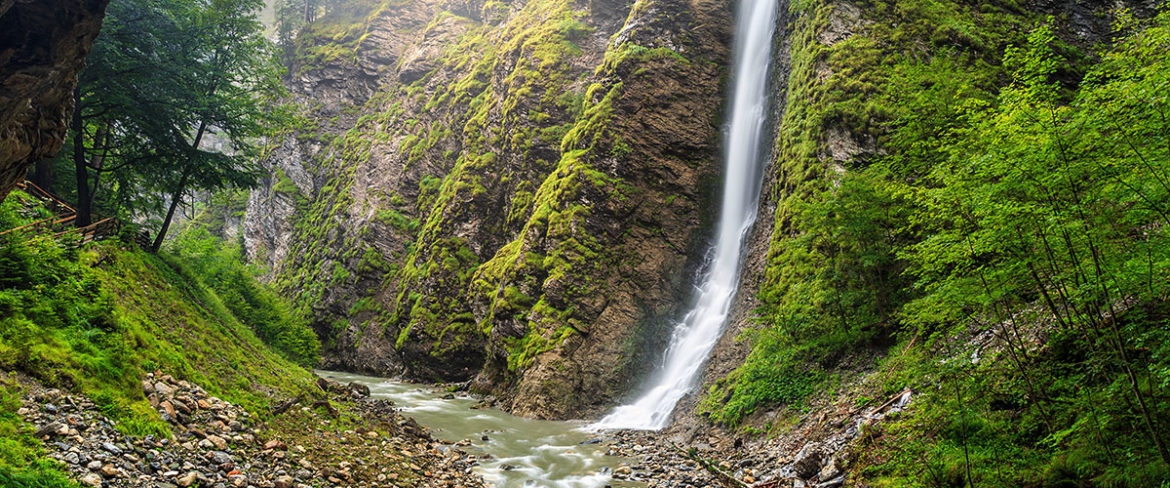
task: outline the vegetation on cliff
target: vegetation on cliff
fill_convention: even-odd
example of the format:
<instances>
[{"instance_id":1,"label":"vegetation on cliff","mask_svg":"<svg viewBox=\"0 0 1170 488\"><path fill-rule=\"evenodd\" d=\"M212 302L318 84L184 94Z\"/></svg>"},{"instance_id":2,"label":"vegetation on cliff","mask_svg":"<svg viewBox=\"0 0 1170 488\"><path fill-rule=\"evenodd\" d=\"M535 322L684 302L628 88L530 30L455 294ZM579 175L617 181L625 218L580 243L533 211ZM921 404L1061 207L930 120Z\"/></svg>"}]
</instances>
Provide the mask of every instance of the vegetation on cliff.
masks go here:
<instances>
[{"instance_id":1,"label":"vegetation on cliff","mask_svg":"<svg viewBox=\"0 0 1170 488\"><path fill-rule=\"evenodd\" d=\"M476 384L506 398L542 405L533 415L566 416L622 394L649 333L647 325L675 306L668 290L683 287L677 277L689 262L686 250L698 242L704 186L676 181L701 182L715 171L706 161L713 155L720 65L704 57L713 49L685 36L709 35L720 26L716 21L693 34L682 33L697 13L693 7L645 2L619 41L609 39L623 25L608 6L537 0L509 5L493 2L463 8L373 1L365 12L333 10L303 28L287 61L313 121L294 133L300 158L274 153L267 204L292 204L290 240L265 239L288 249L249 248L253 256L280 255L272 263L276 286L298 297L326 339L327 356L350 368L436 379L479 379ZM678 122L641 108L667 104ZM583 382L600 396L565 395ZM674 91L654 87L668 78ZM288 176L307 173L295 185Z\"/></svg>"},{"instance_id":2,"label":"vegetation on cliff","mask_svg":"<svg viewBox=\"0 0 1170 488\"><path fill-rule=\"evenodd\" d=\"M975 486L982 484L1065 486L1158 486L1170 473L1164 435L1170 403L1162 388L1167 381L1166 268L1170 250L1164 230L1168 149L1167 113L1170 15L1139 19L1120 12L1112 42L1089 50L1061 28L1060 20L1039 17L1034 24L1009 5L951 6L910 2L867 14L874 19L895 11L924 21L942 14L953 35L933 35L911 26L894 30L879 21L818 58L835 73L819 88L827 100L805 92L795 106L817 110L824 117L791 122L786 113L785 125L810 124L813 131L845 128L855 138L874 137L874 149L835 168L819 153L833 135L816 135L802 153L782 151L792 143L782 138L781 166L798 177L787 178L776 220L783 226L774 239L752 354L735 373L710 391L701 409L718 422L737 426L762 407L787 404L794 407L827 382L844 358L887 349L871 391L885 396L909 387L923 395L901 420L863 435L859 476L881 486ZM875 42L907 47L877 65ZM798 67L789 83L803 83Z\"/></svg>"}]
</instances>

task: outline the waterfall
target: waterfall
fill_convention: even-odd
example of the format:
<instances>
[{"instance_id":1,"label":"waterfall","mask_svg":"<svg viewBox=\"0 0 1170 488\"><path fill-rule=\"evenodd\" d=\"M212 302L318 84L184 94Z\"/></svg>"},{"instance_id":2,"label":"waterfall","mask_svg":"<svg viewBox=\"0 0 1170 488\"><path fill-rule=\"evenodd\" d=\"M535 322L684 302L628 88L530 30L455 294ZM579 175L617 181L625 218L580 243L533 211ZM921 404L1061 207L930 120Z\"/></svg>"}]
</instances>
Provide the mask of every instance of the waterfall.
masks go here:
<instances>
[{"instance_id":1,"label":"waterfall","mask_svg":"<svg viewBox=\"0 0 1170 488\"><path fill-rule=\"evenodd\" d=\"M726 172L716 239L710 252L708 264L695 293L694 306L675 327L662 364L651 378L649 389L635 402L620 407L593 425L594 429L630 429L657 430L665 427L676 404L694 385L703 365L721 335L737 290L745 238L755 221L763 169L765 165L761 143L768 110L767 84L778 0L740 0L735 38L731 98L728 106L730 121L725 137Z\"/></svg>"}]
</instances>

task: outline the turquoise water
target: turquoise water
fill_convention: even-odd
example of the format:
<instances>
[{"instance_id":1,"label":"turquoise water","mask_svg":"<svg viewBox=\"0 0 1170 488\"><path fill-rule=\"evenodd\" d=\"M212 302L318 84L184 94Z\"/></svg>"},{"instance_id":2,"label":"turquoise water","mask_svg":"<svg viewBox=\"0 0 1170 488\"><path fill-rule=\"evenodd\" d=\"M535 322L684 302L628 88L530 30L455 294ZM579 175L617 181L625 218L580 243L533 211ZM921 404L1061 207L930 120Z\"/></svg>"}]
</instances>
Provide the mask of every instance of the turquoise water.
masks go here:
<instances>
[{"instance_id":1,"label":"turquoise water","mask_svg":"<svg viewBox=\"0 0 1170 488\"><path fill-rule=\"evenodd\" d=\"M587 443L597 440L597 435L583 430L585 423L534 420L514 416L492 408L473 409L477 399L467 396L444 399L449 394L424 385L408 384L385 379L338 372L318 371L320 376L344 383L355 381L370 387L372 397L391 399L402 413L427 428L435 438L452 442L467 440L472 444L459 448L480 458L476 471L495 487L599 488L609 486L616 488L642 487L646 484L613 480L611 472L623 465L636 464L632 459L604 455L608 447L603 443Z\"/></svg>"}]
</instances>

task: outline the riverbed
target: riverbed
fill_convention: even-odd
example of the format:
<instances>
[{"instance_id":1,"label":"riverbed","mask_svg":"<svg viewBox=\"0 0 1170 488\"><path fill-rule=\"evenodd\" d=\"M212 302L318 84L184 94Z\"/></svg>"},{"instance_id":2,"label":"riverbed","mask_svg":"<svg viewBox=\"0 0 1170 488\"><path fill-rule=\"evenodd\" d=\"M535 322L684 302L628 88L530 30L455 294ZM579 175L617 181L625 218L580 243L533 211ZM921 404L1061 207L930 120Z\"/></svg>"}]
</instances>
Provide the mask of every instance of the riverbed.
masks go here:
<instances>
[{"instance_id":1,"label":"riverbed","mask_svg":"<svg viewBox=\"0 0 1170 488\"><path fill-rule=\"evenodd\" d=\"M608 447L596 434L584 430L585 423L535 420L513 416L495 408L475 408L479 402L470 396L440 391L431 386L405 383L381 378L329 371L317 371L320 376L344 383L355 381L369 386L372 398L391 399L402 413L427 428L436 439L455 443L465 441L470 443L461 449L480 458L475 470L490 484L499 488L528 487L567 488L630 488L647 486L641 483L613 479L614 471L638 462L631 458L605 455Z\"/></svg>"}]
</instances>

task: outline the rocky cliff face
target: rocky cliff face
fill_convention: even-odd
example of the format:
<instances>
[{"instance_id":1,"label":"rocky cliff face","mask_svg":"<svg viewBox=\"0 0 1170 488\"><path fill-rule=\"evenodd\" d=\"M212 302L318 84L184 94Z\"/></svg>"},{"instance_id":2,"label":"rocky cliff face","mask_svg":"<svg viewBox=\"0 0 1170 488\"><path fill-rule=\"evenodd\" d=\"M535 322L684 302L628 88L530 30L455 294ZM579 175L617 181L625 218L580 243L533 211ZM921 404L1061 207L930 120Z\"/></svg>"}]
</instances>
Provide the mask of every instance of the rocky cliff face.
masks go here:
<instances>
[{"instance_id":1,"label":"rocky cliff face","mask_svg":"<svg viewBox=\"0 0 1170 488\"><path fill-rule=\"evenodd\" d=\"M270 265L274 281L312 309L319 333L330 342L325 366L438 380L471 380L476 389L497 393L515 413L545 417L585 417L619 401L663 348L669 325L679 315L706 246L720 174L718 139L733 2L706 0L452 2L378 2L322 21L301 36L290 85L310 114L309 123L282 140L269 159L272 177L250 198L245 236L251 256ZM1022 41L1033 24L1052 15L1065 43L1084 46L1109 38L1106 3L969 3L812 1L782 3L773 76L775 143L731 325L708 365L702 389L676 411L686 417L705 396L707 413L745 386L745 362L767 353L749 340L761 319L794 302L808 286L829 286L816 274L822 269L860 265L839 260L832 249L806 249L799 212L848 172L887 155L890 130L907 101L900 98L899 71L957 54L970 65L955 79L992 98L1006 78L1001 63L1005 47ZM890 297L859 298L861 309ZM849 311L888 316L890 310Z\"/></svg>"},{"instance_id":2,"label":"rocky cliff face","mask_svg":"<svg viewBox=\"0 0 1170 488\"><path fill-rule=\"evenodd\" d=\"M27 168L37 161L56 154L63 142L73 104L73 93L78 73L84 65L84 59L99 32L108 0L0 0L0 201L23 177Z\"/></svg>"},{"instance_id":3,"label":"rocky cliff face","mask_svg":"<svg viewBox=\"0 0 1170 488\"><path fill-rule=\"evenodd\" d=\"M1117 12L1128 10L1139 17L1152 16L1156 9L1151 2L1058 2L991 3L951 2L942 7L925 2L863 2L830 0L807 2L781 2L773 95L776 99L774 143L757 222L750 239L740 289L726 330L708 363L700 389L677 407L673 431L692 434L711 425L693 412L720 421L718 409L771 378L783 381L803 373L766 369L781 363L779 351L764 348L751 338L781 322L775 310L841 286L840 282L826 285L820 270L844 267L862 280L897 280L897 269L879 277L863 263L846 261L840 249L807 244L801 208L824 198L847 172L859 170L891 154L891 138L915 93L931 90L930 86L900 86L900 80L908 70L921 69L942 58L964 59L961 72L940 76L950 83L966 85L964 96L994 98L1000 88L1011 81L1003 66L1003 55L1008 46L1026 44L1027 33L1037 25L1052 24L1059 40L1070 51L1109 42ZM889 347L882 338L802 366L806 374L835 373L847 384L866 378ZM786 410L790 403L765 399L747 409L748 417L731 422L767 431L780 422L777 415L793 415L787 422L823 416L825 405L810 407L811 415ZM842 403L853 392L845 386L824 394ZM864 306L892 299L882 296L866 296ZM841 314L856 317L867 313L850 308ZM891 310L878 310L887 317L894 316ZM753 354L760 361L750 366ZM832 305L851 307L849 302Z\"/></svg>"},{"instance_id":4,"label":"rocky cliff face","mask_svg":"<svg viewBox=\"0 0 1170 488\"><path fill-rule=\"evenodd\" d=\"M272 171L265 187L252 193L244 228L250 257L270 264L274 282L311 308L320 334L329 340L326 366L438 380L472 380L475 388L496 393L513 412L536 417L571 417L595 414L627 392L648 352L661 350L666 326L687 290L705 246L720 165L717 148L725 62L730 38L731 2L705 0L436 2L383 2L321 21L303 35L289 84L310 114L308 126L288 135L268 159Z\"/></svg>"}]
</instances>

